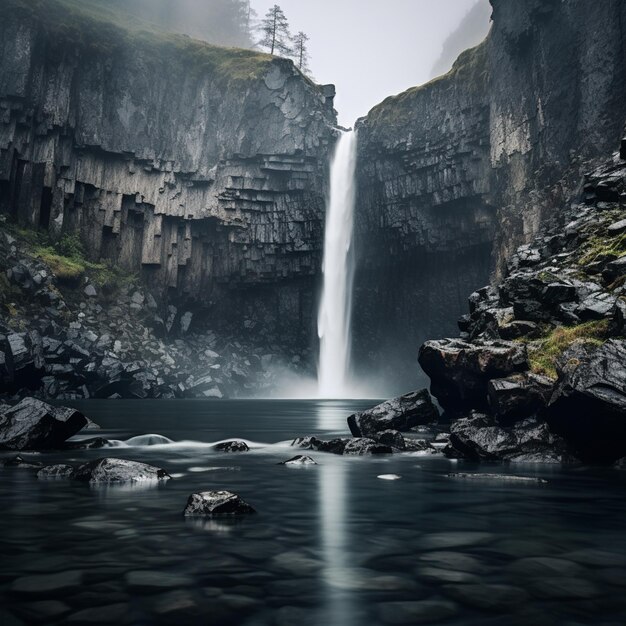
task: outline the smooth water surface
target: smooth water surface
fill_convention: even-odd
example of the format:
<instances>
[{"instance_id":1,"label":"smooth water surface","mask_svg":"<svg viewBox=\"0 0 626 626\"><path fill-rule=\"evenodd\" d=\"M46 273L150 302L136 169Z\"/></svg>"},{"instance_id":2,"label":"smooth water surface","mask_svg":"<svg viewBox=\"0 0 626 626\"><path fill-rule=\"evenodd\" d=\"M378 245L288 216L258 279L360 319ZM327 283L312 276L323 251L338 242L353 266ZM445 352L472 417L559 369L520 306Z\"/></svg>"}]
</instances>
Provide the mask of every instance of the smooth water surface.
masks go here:
<instances>
[{"instance_id":1,"label":"smooth water surface","mask_svg":"<svg viewBox=\"0 0 626 626\"><path fill-rule=\"evenodd\" d=\"M375 458L342 457L310 452L320 465L300 468L277 465L300 451L288 447L295 435L347 435L344 417L372 402L324 401L86 401L79 406L105 429L94 434L122 441L155 432L176 443L144 446L145 438L103 450L27 455L42 462L79 462L105 455L148 462L166 468L175 478L162 485L92 487L63 481L38 481L32 470L0 468L0 554L1 624L208 624L349 626L359 624L626 624L626 521L625 473L607 469L564 469L541 466L474 466L438 458L409 455ZM182 512L190 492L222 488L238 493L258 510L258 514L238 520L184 520ZM504 472L547 479L547 484L465 481L448 477L450 471ZM253 442L250 453L215 453L208 444L233 436ZM398 474L399 480L380 480L383 474Z\"/></svg>"}]
</instances>

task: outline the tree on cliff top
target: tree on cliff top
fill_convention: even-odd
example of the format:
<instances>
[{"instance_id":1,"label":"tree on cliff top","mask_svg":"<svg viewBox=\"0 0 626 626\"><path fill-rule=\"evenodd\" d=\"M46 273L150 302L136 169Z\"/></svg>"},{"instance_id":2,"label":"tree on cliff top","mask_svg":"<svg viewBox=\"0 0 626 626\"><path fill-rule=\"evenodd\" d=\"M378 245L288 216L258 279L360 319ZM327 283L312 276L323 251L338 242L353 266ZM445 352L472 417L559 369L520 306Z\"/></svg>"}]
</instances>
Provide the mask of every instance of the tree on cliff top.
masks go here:
<instances>
[{"instance_id":1,"label":"tree on cliff top","mask_svg":"<svg viewBox=\"0 0 626 626\"><path fill-rule=\"evenodd\" d=\"M309 63L310 57L307 42L309 41L309 37L304 32L300 31L295 36L293 39L293 50L294 60L298 68L305 74L309 75L310 73Z\"/></svg>"},{"instance_id":2,"label":"tree on cliff top","mask_svg":"<svg viewBox=\"0 0 626 626\"><path fill-rule=\"evenodd\" d=\"M274 5L267 13L261 22L260 26L261 38L259 45L268 49L271 55L277 54L284 56L289 56L292 54L291 39L288 22L284 12L279 5Z\"/></svg>"}]
</instances>

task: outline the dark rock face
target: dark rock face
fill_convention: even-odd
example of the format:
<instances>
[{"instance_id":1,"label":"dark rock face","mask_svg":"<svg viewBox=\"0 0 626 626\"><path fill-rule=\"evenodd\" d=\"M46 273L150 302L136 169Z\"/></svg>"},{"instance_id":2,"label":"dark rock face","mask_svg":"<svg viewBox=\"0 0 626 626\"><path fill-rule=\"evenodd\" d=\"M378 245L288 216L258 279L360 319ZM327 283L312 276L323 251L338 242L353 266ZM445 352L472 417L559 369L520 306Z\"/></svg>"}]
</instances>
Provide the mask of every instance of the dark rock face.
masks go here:
<instances>
[{"instance_id":1,"label":"dark rock face","mask_svg":"<svg viewBox=\"0 0 626 626\"><path fill-rule=\"evenodd\" d=\"M432 400L427 390L421 390L384 402L366 411L354 414L348 417L348 425L353 437L370 437L375 438L378 433L387 430L407 431L416 426L433 423L438 419L439 413Z\"/></svg>"},{"instance_id":2,"label":"dark rock face","mask_svg":"<svg viewBox=\"0 0 626 626\"><path fill-rule=\"evenodd\" d=\"M626 340L610 340L600 347L581 343L572 345L564 354L559 363L559 380L549 405L548 420L553 428L571 441L583 459L590 461L614 461L626 455Z\"/></svg>"},{"instance_id":3,"label":"dark rock face","mask_svg":"<svg viewBox=\"0 0 626 626\"><path fill-rule=\"evenodd\" d=\"M228 491L207 491L205 492L195 493L190 495L186 506L184 510L184 516L200 516L243 515L255 513L255 509L243 500L237 495Z\"/></svg>"},{"instance_id":4,"label":"dark rock face","mask_svg":"<svg viewBox=\"0 0 626 626\"><path fill-rule=\"evenodd\" d=\"M499 278L512 251L535 236L546 219L554 217L554 205L564 204L592 163L612 152L622 133L626 116L622 103L626 95L626 62L623 55L626 6L618 0L606 0L591 16L584 2L493 0L493 25L485 43L461 55L451 72L435 81L385 100L359 122L358 192L355 245L360 262L356 277L355 304L355 338L358 359L372 361L385 372L386 363L404 388L415 384L410 368L415 355L407 336L419 344L432 337L450 336L454 331L454 320L464 312L464 295L488 281L490 270L496 269ZM617 201L613 188L604 186L600 202ZM390 345L389 353L368 357L373 345ZM532 264L539 250L529 249L522 262ZM556 286L552 291L557 300L569 287ZM408 381L397 374L406 370Z\"/></svg>"},{"instance_id":5,"label":"dark rock face","mask_svg":"<svg viewBox=\"0 0 626 626\"><path fill-rule=\"evenodd\" d=\"M450 442L451 450L447 450L448 456L458 456L476 461L490 461L505 460L516 462L568 463L576 461L563 440L551 432L547 424L534 419L529 419L517 424L512 428L503 428L485 415L475 414L474 416L456 421L451 427Z\"/></svg>"},{"instance_id":6,"label":"dark rock face","mask_svg":"<svg viewBox=\"0 0 626 626\"><path fill-rule=\"evenodd\" d=\"M61 478L71 479L94 484L105 484L159 481L171 478L165 470L143 463L124 459L110 458L103 458L74 467L70 465L53 465L42 468L38 473L38 477L42 479Z\"/></svg>"},{"instance_id":7,"label":"dark rock face","mask_svg":"<svg viewBox=\"0 0 626 626\"><path fill-rule=\"evenodd\" d=\"M492 413L496 416L498 423L502 425L510 425L529 415L533 415L545 408L550 400L554 385L553 381L545 377L526 372L522 374L516 374L506 378L489 380L487 392Z\"/></svg>"},{"instance_id":8,"label":"dark rock face","mask_svg":"<svg viewBox=\"0 0 626 626\"><path fill-rule=\"evenodd\" d=\"M419 354L419 362L425 372L431 379L431 391L445 410L454 413L471 409L486 409L488 384L490 380L505 377L528 368L526 349L522 344L502 341L483 341L472 343L456 339L446 339L426 342L421 348Z\"/></svg>"},{"instance_id":9,"label":"dark rock face","mask_svg":"<svg viewBox=\"0 0 626 626\"><path fill-rule=\"evenodd\" d=\"M10 212L23 222L49 229L52 234L78 232L94 259L107 259L138 273L164 296L171 289L180 297L210 307L216 320L242 324L249 311L256 311L269 327L296 342L308 341L315 307L315 289L320 266L328 158L335 140L336 119L329 90L304 79L291 62L250 52L228 60L228 50L216 55L195 41L179 37L174 45L131 35L117 26L92 24L86 16L80 17L91 36L87 38L65 36L62 9L41 14L30 10L5 10L0 31L3 49L0 88L0 210ZM180 319L183 333L192 320L189 315ZM87 285L84 297L94 297L95 286Z\"/></svg>"},{"instance_id":10,"label":"dark rock face","mask_svg":"<svg viewBox=\"0 0 626 626\"><path fill-rule=\"evenodd\" d=\"M34 398L25 398L16 406L4 411L0 416L0 448L16 450L29 450L61 448L66 440L81 430L87 423L86 419L78 410L62 407L54 407Z\"/></svg>"},{"instance_id":11,"label":"dark rock face","mask_svg":"<svg viewBox=\"0 0 626 626\"><path fill-rule=\"evenodd\" d=\"M399 431L395 430L386 430L381 432L376 435L376 441L381 444L398 450L403 451L407 448L406 442L403 436Z\"/></svg>"},{"instance_id":12,"label":"dark rock face","mask_svg":"<svg viewBox=\"0 0 626 626\"><path fill-rule=\"evenodd\" d=\"M249 446L245 442L236 440L227 441L216 444L213 449L220 452L245 452L249 451Z\"/></svg>"}]
</instances>

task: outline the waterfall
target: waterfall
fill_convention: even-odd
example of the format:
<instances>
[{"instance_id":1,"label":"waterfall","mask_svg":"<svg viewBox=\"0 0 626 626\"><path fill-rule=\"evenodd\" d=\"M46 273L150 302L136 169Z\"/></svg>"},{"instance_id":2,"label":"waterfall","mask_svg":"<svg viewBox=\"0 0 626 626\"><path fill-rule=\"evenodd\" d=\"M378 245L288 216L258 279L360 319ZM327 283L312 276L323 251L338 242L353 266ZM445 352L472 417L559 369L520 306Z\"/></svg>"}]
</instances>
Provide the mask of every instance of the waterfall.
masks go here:
<instances>
[{"instance_id":1,"label":"waterfall","mask_svg":"<svg viewBox=\"0 0 626 626\"><path fill-rule=\"evenodd\" d=\"M354 131L343 133L337 144L331 165L330 180L330 193L326 217L323 268L323 288L318 317L318 334L320 341L318 376L318 392L320 397L331 398L341 398L349 395L350 341L350 324L354 267L352 249L354 205L355 201L355 176L357 137Z\"/></svg>"}]
</instances>

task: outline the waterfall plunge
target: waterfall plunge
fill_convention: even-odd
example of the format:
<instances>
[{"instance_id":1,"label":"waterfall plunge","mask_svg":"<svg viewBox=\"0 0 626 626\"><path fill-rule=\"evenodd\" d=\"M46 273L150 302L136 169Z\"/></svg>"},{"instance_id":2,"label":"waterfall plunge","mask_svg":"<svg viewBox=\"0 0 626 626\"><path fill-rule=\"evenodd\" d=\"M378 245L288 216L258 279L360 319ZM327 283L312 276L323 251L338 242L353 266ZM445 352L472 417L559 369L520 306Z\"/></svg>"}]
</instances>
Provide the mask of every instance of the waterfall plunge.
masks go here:
<instances>
[{"instance_id":1,"label":"waterfall plunge","mask_svg":"<svg viewBox=\"0 0 626 626\"><path fill-rule=\"evenodd\" d=\"M331 165L330 182L330 196L326 218L323 269L323 291L318 316L318 334L320 341L318 376L318 394L324 398L343 398L349 396L350 336L350 324L354 267L352 251L353 223L355 196L355 176L357 137L354 131L343 133L337 144Z\"/></svg>"}]
</instances>

